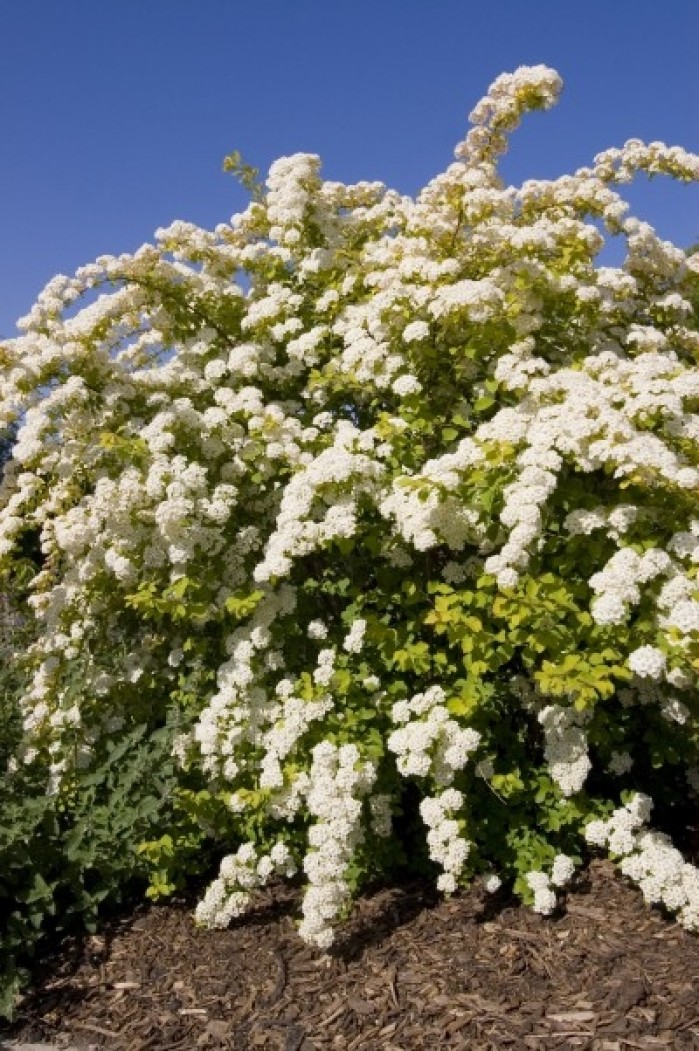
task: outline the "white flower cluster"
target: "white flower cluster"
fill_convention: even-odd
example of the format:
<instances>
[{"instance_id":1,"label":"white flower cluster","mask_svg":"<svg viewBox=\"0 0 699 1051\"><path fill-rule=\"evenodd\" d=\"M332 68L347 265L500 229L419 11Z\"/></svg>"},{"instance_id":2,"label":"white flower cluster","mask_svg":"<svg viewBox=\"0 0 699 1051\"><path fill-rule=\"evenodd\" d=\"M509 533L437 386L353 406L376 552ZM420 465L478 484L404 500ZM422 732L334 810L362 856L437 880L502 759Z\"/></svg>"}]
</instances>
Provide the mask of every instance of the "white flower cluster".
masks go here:
<instances>
[{"instance_id":1,"label":"white flower cluster","mask_svg":"<svg viewBox=\"0 0 699 1051\"><path fill-rule=\"evenodd\" d=\"M420 472L410 476L399 476L394 479L391 492L383 498L378 508L384 517L395 522L397 532L419 552L444 543L452 550L462 550L468 541L482 536L483 528L478 512L453 495L466 471L481 461L483 453L475 442L468 438L462 440L455 450L425 463Z\"/></svg>"},{"instance_id":2,"label":"white flower cluster","mask_svg":"<svg viewBox=\"0 0 699 1051\"><path fill-rule=\"evenodd\" d=\"M457 890L458 881L470 852L470 843L462 834L462 823L451 815L463 809L464 798L462 793L453 788L448 788L437 796L424 798L420 805L420 813L429 830L427 837L430 858L442 867L444 871L438 878L437 887L445 893L450 894Z\"/></svg>"},{"instance_id":3,"label":"white flower cluster","mask_svg":"<svg viewBox=\"0 0 699 1051\"><path fill-rule=\"evenodd\" d=\"M506 132L513 130L518 124L523 113L531 107L549 108L555 104L562 88L562 80L555 71L543 65L527 67L521 67L513 73L499 75L489 89L488 93L470 113L469 119L475 125L463 144L456 150L456 156L475 163L480 162L506 149Z\"/></svg>"},{"instance_id":4,"label":"white flower cluster","mask_svg":"<svg viewBox=\"0 0 699 1051\"><path fill-rule=\"evenodd\" d=\"M592 765L588 756L587 739L584 727L589 718L588 712L560 705L549 705L539 712L538 719L544 732L544 752L552 779L556 782L565 796L570 796L581 790Z\"/></svg>"},{"instance_id":5,"label":"white flower cluster","mask_svg":"<svg viewBox=\"0 0 699 1051\"><path fill-rule=\"evenodd\" d=\"M507 542L498 554L487 558L484 565L485 571L495 575L501 588L514 587L519 579L519 569L527 564L531 545L539 538L543 524L542 507L555 488L557 479L555 472L533 465L525 465L516 482L504 488L503 495L505 503L499 517L504 526L512 527Z\"/></svg>"},{"instance_id":6,"label":"white flower cluster","mask_svg":"<svg viewBox=\"0 0 699 1051\"><path fill-rule=\"evenodd\" d=\"M662 679L666 664L665 654L656 647L647 645L634 650L629 656L628 661L630 669L637 675L643 678L650 678L654 680Z\"/></svg>"},{"instance_id":7,"label":"white flower cluster","mask_svg":"<svg viewBox=\"0 0 699 1051\"><path fill-rule=\"evenodd\" d=\"M408 324L403 331L403 340L407 343L418 342L429 338L429 326L427 322L418 320Z\"/></svg>"},{"instance_id":8,"label":"white flower cluster","mask_svg":"<svg viewBox=\"0 0 699 1051\"><path fill-rule=\"evenodd\" d=\"M595 819L585 825L585 836L588 842L595 846L608 847L611 853L618 855L630 854L634 848L636 832L649 820L652 808L652 801L642 793L635 793L626 805L615 810L607 821Z\"/></svg>"},{"instance_id":9,"label":"white flower cluster","mask_svg":"<svg viewBox=\"0 0 699 1051\"><path fill-rule=\"evenodd\" d=\"M382 464L372 459L364 452L353 452L350 445L364 443L369 451L376 442L370 431L362 437L351 424L338 428L335 444L321 453L296 473L285 488L276 522L276 529L268 541L264 560L254 569L254 580L261 582L286 576L291 569L294 561L333 539L353 537L357 528L357 496L362 490L374 491L374 482L384 473ZM346 486L349 482L352 487L352 494L337 493L319 522L311 517L317 498L330 487Z\"/></svg>"},{"instance_id":10,"label":"white flower cluster","mask_svg":"<svg viewBox=\"0 0 699 1051\"><path fill-rule=\"evenodd\" d=\"M651 904L662 904L669 910L677 913L679 923L693 931L699 930L699 868L685 861L680 851L675 848L667 835L644 827L650 818L652 800L637 792L625 806L614 811L607 821L595 820L586 825L586 837L591 844L606 848L618 859L620 870L640 887L646 901Z\"/></svg>"},{"instance_id":11,"label":"white flower cluster","mask_svg":"<svg viewBox=\"0 0 699 1051\"><path fill-rule=\"evenodd\" d=\"M277 694L282 698L278 709L273 709L278 715L277 721L262 736L264 755L260 765L259 784L262 789L282 789L285 783L282 762L292 752L311 724L322 719L335 705L331 695L322 695L316 700L303 699L294 695L292 691L295 685L288 680L282 680L277 687Z\"/></svg>"},{"instance_id":12,"label":"white flower cluster","mask_svg":"<svg viewBox=\"0 0 699 1051\"><path fill-rule=\"evenodd\" d=\"M590 535L595 529L606 529L613 538L617 540L624 535L638 518L638 508L632 505L622 505L610 509L600 506L590 509L577 509L569 513L564 520L564 527L573 535Z\"/></svg>"},{"instance_id":13,"label":"white flower cluster","mask_svg":"<svg viewBox=\"0 0 699 1051\"><path fill-rule=\"evenodd\" d=\"M519 463L544 469L551 476L540 480L529 495L526 478L507 487L503 523L514 526L503 551L488 560L487 570L498 575L506 568L517 573L528 564L531 545L539 537L541 526L539 507L556 485L557 473L570 457L582 473L606 468L619 479L629 475L658 479L680 489L697 489L699 473L674 447L679 418L686 419L685 404L699 388L699 373L678 372L678 359L672 354L644 353L629 360L607 349L584 359L578 369L564 368L531 378L518 408L503 408L475 432L476 439L510 441L526 445L524 457L520 454ZM658 551L648 557L628 582L622 582L622 566L614 563L590 581L594 589L603 593L595 608L595 615L602 623L619 623L624 614L624 603L637 601L634 580L649 580L671 568L668 552ZM630 526L634 513L598 511L569 513L566 520L572 532L586 532L605 524L611 536L620 536ZM638 427L652 412L659 412L668 420L659 435ZM508 571L501 586L512 587L513 574ZM548 493L536 493L538 483L548 488ZM648 393L649 386L659 392L657 397ZM631 562L631 554L622 553Z\"/></svg>"},{"instance_id":14,"label":"white flower cluster","mask_svg":"<svg viewBox=\"0 0 699 1051\"><path fill-rule=\"evenodd\" d=\"M527 874L526 880L534 895L534 902L533 907L536 912L546 915L552 913L556 906L557 900L555 892L551 890L549 877L545 872L536 870Z\"/></svg>"},{"instance_id":15,"label":"white flower cluster","mask_svg":"<svg viewBox=\"0 0 699 1051\"><path fill-rule=\"evenodd\" d=\"M451 784L457 772L465 767L471 755L478 748L481 738L477 731L469 727L462 727L457 720L451 717L445 703L446 697L444 689L438 685L433 685L425 691L393 705L391 716L393 723L399 726L389 735L387 747L398 756L396 764L399 772L405 776L431 777L437 785L446 786Z\"/></svg>"},{"instance_id":16,"label":"white flower cluster","mask_svg":"<svg viewBox=\"0 0 699 1051\"><path fill-rule=\"evenodd\" d=\"M343 640L343 649L350 653L357 654L361 652L365 633L367 626L367 622L361 618L357 618L352 624L350 630Z\"/></svg>"},{"instance_id":17,"label":"white flower cluster","mask_svg":"<svg viewBox=\"0 0 699 1051\"><path fill-rule=\"evenodd\" d=\"M671 627L676 628L682 634L687 635L693 632L699 632L699 603L695 600L685 600L675 604L668 615L667 622Z\"/></svg>"},{"instance_id":18,"label":"white flower cluster","mask_svg":"<svg viewBox=\"0 0 699 1051\"><path fill-rule=\"evenodd\" d=\"M210 884L204 897L196 908L195 917L198 924L211 928L226 928L233 918L241 915L246 909L254 890L264 885L276 874L291 877L296 873L296 866L287 846L281 841L274 845L269 853L259 856L254 843L243 843L234 855L229 855L222 860L218 878Z\"/></svg>"},{"instance_id":19,"label":"white flower cluster","mask_svg":"<svg viewBox=\"0 0 699 1051\"><path fill-rule=\"evenodd\" d=\"M217 688L200 713L191 733L192 742L199 751L203 769L212 776L223 776L232 783L247 765L245 746L258 741L265 731L272 731L269 742L273 750L268 762L268 776L275 782L273 770L280 757L292 749L295 742L294 734L300 734L313 719L320 717L329 705L329 699L323 695L316 706L302 712L290 699L293 687L288 692L283 686L276 688L272 700L267 692L257 684L257 666L266 664L269 671L274 671L277 666L273 651L269 650L271 638L270 629L276 619L292 612L295 607L296 595L290 587L285 586L265 594L246 627L237 629L226 638L226 648L230 656L217 670Z\"/></svg>"},{"instance_id":20,"label":"white flower cluster","mask_svg":"<svg viewBox=\"0 0 699 1051\"><path fill-rule=\"evenodd\" d=\"M313 749L309 788L306 802L314 823L310 828L308 840L310 849L302 864L309 881L302 904L303 918L299 929L303 939L324 949L329 948L334 939L333 926L349 898L350 891L345 877L348 864L363 837L362 822L362 799L369 793L375 778L375 769L370 762L361 762L358 748L352 744L338 747L323 741Z\"/></svg>"},{"instance_id":21,"label":"white flower cluster","mask_svg":"<svg viewBox=\"0 0 699 1051\"><path fill-rule=\"evenodd\" d=\"M530 871L526 876L526 881L534 895L534 911L546 915L552 914L558 901L553 887L562 887L572 879L575 868L573 860L565 854L558 854L554 859L550 875L541 870Z\"/></svg>"},{"instance_id":22,"label":"white flower cluster","mask_svg":"<svg viewBox=\"0 0 699 1051\"><path fill-rule=\"evenodd\" d=\"M687 723L691 715L690 709L679 698L672 696L662 697L660 708L661 713L668 721L683 725Z\"/></svg>"},{"instance_id":23,"label":"white flower cluster","mask_svg":"<svg viewBox=\"0 0 699 1051\"><path fill-rule=\"evenodd\" d=\"M698 590L696 574L691 569L686 572L678 571L668 575L668 579L661 589L657 597L659 613L658 622L660 627L668 630L671 637L680 636L683 648L692 641L682 637L691 635L696 629L696 610L697 602L695 596ZM677 535L672 539L676 540Z\"/></svg>"},{"instance_id":24,"label":"white flower cluster","mask_svg":"<svg viewBox=\"0 0 699 1051\"><path fill-rule=\"evenodd\" d=\"M564 854L558 854L554 859L551 874L551 881L556 887L561 887L567 884L571 879L575 870L574 862L570 857Z\"/></svg>"},{"instance_id":25,"label":"white flower cluster","mask_svg":"<svg viewBox=\"0 0 699 1051\"><path fill-rule=\"evenodd\" d=\"M591 613L596 623L603 625L622 623L627 619L631 606L637 604L641 597L640 586L672 570L672 562L668 553L660 549L650 549L640 555L630 547L622 547L614 554L601 571L592 576L589 583L596 596L591 605Z\"/></svg>"}]
</instances>

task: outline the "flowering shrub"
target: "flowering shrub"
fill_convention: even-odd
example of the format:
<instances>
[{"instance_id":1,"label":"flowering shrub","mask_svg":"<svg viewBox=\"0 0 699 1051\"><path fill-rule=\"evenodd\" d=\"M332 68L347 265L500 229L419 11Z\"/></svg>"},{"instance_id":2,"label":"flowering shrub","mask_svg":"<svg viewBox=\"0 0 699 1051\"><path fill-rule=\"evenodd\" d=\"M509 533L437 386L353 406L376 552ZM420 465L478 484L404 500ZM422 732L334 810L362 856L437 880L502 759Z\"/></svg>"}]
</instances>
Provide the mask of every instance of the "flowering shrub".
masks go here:
<instances>
[{"instance_id":1,"label":"flowering shrub","mask_svg":"<svg viewBox=\"0 0 699 1051\"><path fill-rule=\"evenodd\" d=\"M589 842L604 846L690 926L697 927L699 892L694 874L666 879L674 848L640 829L652 797L662 817L698 785L696 680L699 667L699 369L699 254L686 254L629 214L615 187L642 172L696 180L699 160L681 149L632 140L570 176L506 187L496 165L523 113L553 105L562 86L556 72L539 65L499 77L471 115L472 127L447 169L412 200L376 183L323 182L318 157L302 154L278 160L244 212L211 232L178 221L132 255L106 258L50 283L22 324L23 336L2 346L1 423L20 425L0 493L0 557L8 574L32 537L43 555L28 598L37 634L23 661L30 681L20 700L24 737L10 764L46 764L50 792L69 793L79 773L99 763L109 741L147 720L154 727L175 711L181 730L173 748L183 771L201 783L200 802L226 814L212 830L229 844L219 873L196 910L202 924L226 924L274 874L305 874L301 934L325 948L358 885L398 863L405 829L422 827L426 853L446 894L481 872L490 890L504 880L539 911L550 912ZM627 253L621 267L595 265L606 235L623 239Z\"/></svg>"}]
</instances>

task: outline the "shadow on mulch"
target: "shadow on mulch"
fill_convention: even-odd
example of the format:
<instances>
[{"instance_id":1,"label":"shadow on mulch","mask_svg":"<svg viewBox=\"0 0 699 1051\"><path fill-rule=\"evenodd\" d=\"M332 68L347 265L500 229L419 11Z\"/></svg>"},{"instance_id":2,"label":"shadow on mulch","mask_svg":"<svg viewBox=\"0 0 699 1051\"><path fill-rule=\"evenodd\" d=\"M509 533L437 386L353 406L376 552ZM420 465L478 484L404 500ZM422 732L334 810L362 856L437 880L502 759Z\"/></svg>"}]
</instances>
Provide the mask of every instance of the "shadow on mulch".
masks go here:
<instances>
[{"instance_id":1,"label":"shadow on mulch","mask_svg":"<svg viewBox=\"0 0 699 1051\"><path fill-rule=\"evenodd\" d=\"M210 1049L289 1051L440 1051L443 1047L490 1051L502 1049L699 1049L699 940L644 904L640 894L616 876L609 862L594 861L569 892L565 908L552 918L541 918L506 895L488 896L478 889L444 902L424 883L385 888L360 898L331 955L321 955L301 943L294 927L300 891L280 885L261 894L253 912L224 931L196 930L189 904L143 907L108 927L102 935L68 943L43 968L6 1038L83 1047L163 1051Z\"/></svg>"}]
</instances>

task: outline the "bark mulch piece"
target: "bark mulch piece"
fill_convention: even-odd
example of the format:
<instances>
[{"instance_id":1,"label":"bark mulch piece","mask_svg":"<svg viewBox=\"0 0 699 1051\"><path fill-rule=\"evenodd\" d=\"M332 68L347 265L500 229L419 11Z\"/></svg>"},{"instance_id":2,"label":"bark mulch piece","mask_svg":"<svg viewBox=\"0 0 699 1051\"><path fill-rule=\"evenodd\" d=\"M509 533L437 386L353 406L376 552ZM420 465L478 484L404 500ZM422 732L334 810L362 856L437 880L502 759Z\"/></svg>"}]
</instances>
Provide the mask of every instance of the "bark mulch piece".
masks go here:
<instances>
[{"instance_id":1,"label":"bark mulch piece","mask_svg":"<svg viewBox=\"0 0 699 1051\"><path fill-rule=\"evenodd\" d=\"M490 896L477 889L445 902L424 885L385 889L360 899L330 956L306 948L295 933L293 917L298 905L299 891L281 886L261 894L255 910L223 932L195 929L190 906L178 905L143 907L99 936L69 945L44 969L5 1040L53 1043L54 1047L111 1048L120 1051L198 1051L265 1049L272 1051L409 1051L460 1048L476 1051L573 1049L699 1049L699 939L645 905L639 893L616 876L610 863L597 861L579 878L560 914L544 919L505 896Z\"/></svg>"}]
</instances>

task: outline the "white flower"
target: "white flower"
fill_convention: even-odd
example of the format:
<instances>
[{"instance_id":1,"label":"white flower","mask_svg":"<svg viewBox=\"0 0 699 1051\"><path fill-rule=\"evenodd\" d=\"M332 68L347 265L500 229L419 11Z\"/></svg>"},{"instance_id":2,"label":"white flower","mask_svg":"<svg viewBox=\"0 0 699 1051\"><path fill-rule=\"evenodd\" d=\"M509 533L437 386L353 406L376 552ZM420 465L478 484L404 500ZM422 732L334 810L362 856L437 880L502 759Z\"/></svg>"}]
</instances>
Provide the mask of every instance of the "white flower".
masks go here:
<instances>
[{"instance_id":1,"label":"white flower","mask_svg":"<svg viewBox=\"0 0 699 1051\"><path fill-rule=\"evenodd\" d=\"M437 879L437 889L446 894L451 894L455 892L457 888L457 883L456 879L452 873L444 872Z\"/></svg>"},{"instance_id":2,"label":"white flower","mask_svg":"<svg viewBox=\"0 0 699 1051\"><path fill-rule=\"evenodd\" d=\"M550 883L548 875L541 871L531 871L526 876L526 880L534 894L534 900L533 907L534 911L547 915L551 913L555 909L557 902L556 895L550 888Z\"/></svg>"},{"instance_id":3,"label":"white flower","mask_svg":"<svg viewBox=\"0 0 699 1051\"><path fill-rule=\"evenodd\" d=\"M361 652L363 641L367 626L367 622L361 618L357 618L353 622L349 632L343 641L343 649L351 653L357 653Z\"/></svg>"},{"instance_id":4,"label":"white flower","mask_svg":"<svg viewBox=\"0 0 699 1051\"><path fill-rule=\"evenodd\" d=\"M550 915L555 909L557 902L555 892L549 889L542 889L535 892L533 908L535 912L545 915Z\"/></svg>"},{"instance_id":5,"label":"white flower","mask_svg":"<svg viewBox=\"0 0 699 1051\"><path fill-rule=\"evenodd\" d=\"M628 662L630 669L642 678L661 679L667 662L663 652L647 644L629 654Z\"/></svg>"},{"instance_id":6,"label":"white flower","mask_svg":"<svg viewBox=\"0 0 699 1051\"><path fill-rule=\"evenodd\" d=\"M670 611L668 617L668 622L671 626L676 627L684 634L688 634L694 631L699 632L699 602L692 600L684 600L675 604Z\"/></svg>"},{"instance_id":7,"label":"white flower","mask_svg":"<svg viewBox=\"0 0 699 1051\"><path fill-rule=\"evenodd\" d=\"M409 323L403 331L402 337L405 343L418 342L427 339L429 335L429 326L427 322L419 320Z\"/></svg>"},{"instance_id":8,"label":"white flower","mask_svg":"<svg viewBox=\"0 0 699 1051\"><path fill-rule=\"evenodd\" d=\"M411 394L421 392L422 386L415 376L408 374L403 374L393 381L391 385L392 391L402 397L407 396Z\"/></svg>"},{"instance_id":9,"label":"white flower","mask_svg":"<svg viewBox=\"0 0 699 1051\"><path fill-rule=\"evenodd\" d=\"M585 824L584 833L586 841L592 845L601 847L606 845L608 840L609 832L607 823L601 820L594 819Z\"/></svg>"},{"instance_id":10,"label":"white flower","mask_svg":"<svg viewBox=\"0 0 699 1051\"><path fill-rule=\"evenodd\" d=\"M678 698L673 697L669 697L661 703L661 711L664 717L670 721L683 725L687 722L690 716L690 711L686 705L681 702Z\"/></svg>"},{"instance_id":11,"label":"white flower","mask_svg":"<svg viewBox=\"0 0 699 1051\"><path fill-rule=\"evenodd\" d=\"M573 875L575 870L575 866L573 860L565 854L558 854L554 859L551 875L551 880L554 885L560 887L569 882Z\"/></svg>"},{"instance_id":12,"label":"white flower","mask_svg":"<svg viewBox=\"0 0 699 1051\"><path fill-rule=\"evenodd\" d=\"M595 622L600 625L619 624L625 621L629 612L628 607L619 595L609 592L596 597L591 604L590 612Z\"/></svg>"},{"instance_id":13,"label":"white flower","mask_svg":"<svg viewBox=\"0 0 699 1051\"><path fill-rule=\"evenodd\" d=\"M519 573L509 565L498 572L496 576L498 587L505 590L515 588L519 580Z\"/></svg>"},{"instance_id":14,"label":"white flower","mask_svg":"<svg viewBox=\"0 0 699 1051\"><path fill-rule=\"evenodd\" d=\"M328 634L328 630L326 625L321 621L315 620L308 623L307 633L309 638L319 640L326 638Z\"/></svg>"}]
</instances>

